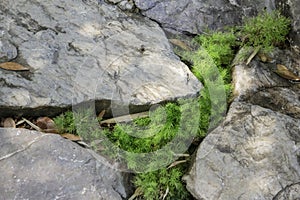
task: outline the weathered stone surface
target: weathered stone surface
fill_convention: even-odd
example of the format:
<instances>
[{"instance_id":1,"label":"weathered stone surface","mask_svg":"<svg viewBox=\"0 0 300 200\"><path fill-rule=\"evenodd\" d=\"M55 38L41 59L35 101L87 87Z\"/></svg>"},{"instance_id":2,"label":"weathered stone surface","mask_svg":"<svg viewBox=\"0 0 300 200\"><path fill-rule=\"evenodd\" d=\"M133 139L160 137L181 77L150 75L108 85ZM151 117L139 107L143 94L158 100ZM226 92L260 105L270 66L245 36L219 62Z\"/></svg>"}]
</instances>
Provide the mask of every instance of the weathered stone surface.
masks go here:
<instances>
[{"instance_id":1,"label":"weathered stone surface","mask_svg":"<svg viewBox=\"0 0 300 200\"><path fill-rule=\"evenodd\" d=\"M11 60L17 57L17 50L15 46L6 40L0 40L0 62L6 62Z\"/></svg>"},{"instance_id":2,"label":"weathered stone surface","mask_svg":"<svg viewBox=\"0 0 300 200\"><path fill-rule=\"evenodd\" d=\"M271 57L273 61L269 63L260 62L258 58L254 59L249 66L242 64L234 66L233 74L234 90L236 101L247 101L255 105L259 105L266 108L300 119L300 85L292 82L279 76L275 73L276 65L281 64L288 67L295 75L297 71L300 72L300 68L299 64L300 58L296 55L287 50L284 51L276 50Z\"/></svg>"},{"instance_id":3,"label":"weathered stone surface","mask_svg":"<svg viewBox=\"0 0 300 200\"><path fill-rule=\"evenodd\" d=\"M255 16L260 11L264 9L271 10L277 9L292 20L291 24L292 30L290 34L290 43L297 48L297 53L300 54L300 3L296 0L262 0L264 1L258 0L253 1L247 0L231 0L227 1L219 0L186 0L182 1L164 0L134 0L136 7L140 9L142 14L160 23L163 28L171 32L180 33L200 34L207 30L207 28L215 30L216 29L221 29L229 25L239 25L244 18Z\"/></svg>"},{"instance_id":4,"label":"weathered stone surface","mask_svg":"<svg viewBox=\"0 0 300 200\"><path fill-rule=\"evenodd\" d=\"M117 5L121 10L125 11L129 11L133 12L135 8L135 6L133 0L107 0L108 3L109 1L109 3Z\"/></svg>"},{"instance_id":5,"label":"weathered stone surface","mask_svg":"<svg viewBox=\"0 0 300 200\"><path fill-rule=\"evenodd\" d=\"M300 182L293 184L286 187L279 192L274 198L274 200L283 200L292 199L290 200L295 199L299 199L300 189Z\"/></svg>"},{"instance_id":6,"label":"weathered stone surface","mask_svg":"<svg viewBox=\"0 0 300 200\"><path fill-rule=\"evenodd\" d=\"M130 11L134 9L135 8L134 5L133 1L129 0L125 0L121 1L118 5L119 8L123 10L129 10Z\"/></svg>"},{"instance_id":7,"label":"weathered stone surface","mask_svg":"<svg viewBox=\"0 0 300 200\"><path fill-rule=\"evenodd\" d=\"M184 64L174 54L162 29L155 22L136 16L130 16L122 12L115 6L106 4L102 1L90 0L86 1L70 0L62 2L58 0L44 1L19 0L15 1L4 0L0 2L0 29L2 30L1 39L13 43L18 49L18 56L15 61L30 68L30 72L16 72L0 70L0 101L1 115L24 114L39 116L52 108L52 114L57 114L63 108L83 102L96 100L96 107L100 109L107 109L112 101L119 105L123 105L142 110L138 107L170 100L182 97L194 96L199 92L201 85Z\"/></svg>"},{"instance_id":8,"label":"weathered stone surface","mask_svg":"<svg viewBox=\"0 0 300 200\"><path fill-rule=\"evenodd\" d=\"M163 0L165 1L157 0L135 0L135 4L142 12L146 16L160 23L165 29L178 32L187 32L195 34L200 34L208 28L213 29L223 28L224 26L240 24L244 16L254 16L259 11L265 8L265 7L270 10L275 9L275 5L274 0L267 0L263 1L257 0L253 1L247 0L231 0L227 1L219 0L214 0L210 1L204 0L187 0L183 1Z\"/></svg>"},{"instance_id":9,"label":"weathered stone surface","mask_svg":"<svg viewBox=\"0 0 300 200\"><path fill-rule=\"evenodd\" d=\"M231 107L227 117L224 123L208 135L198 149L196 161L189 175L185 177L188 188L197 199L212 199L216 200L243 199L271 199L285 187L300 181L300 165L299 161L300 145L300 139L299 128L300 120L258 106L245 103L234 102Z\"/></svg>"},{"instance_id":10,"label":"weathered stone surface","mask_svg":"<svg viewBox=\"0 0 300 200\"><path fill-rule=\"evenodd\" d=\"M271 63L261 63L257 57L247 66L243 64L234 66L233 79L235 98L229 109L228 115L223 123L209 134L201 144L197 152L196 159L189 174L184 177L190 192L198 199L228 200L231 199L294 199L295 196L299 197L299 193L300 169L299 157L300 149L300 85L292 82L277 75L274 71L276 64L282 64L288 67L292 71L298 71L297 61L300 58L288 51L283 51L275 50Z\"/></svg>"},{"instance_id":11,"label":"weathered stone surface","mask_svg":"<svg viewBox=\"0 0 300 200\"><path fill-rule=\"evenodd\" d=\"M0 128L0 199L40 199L51 200L55 199L94 200L121 199L129 196L128 191L130 183L120 172L114 170L112 166L102 157L72 142L54 134L44 134L23 129L6 129Z\"/></svg>"}]
</instances>

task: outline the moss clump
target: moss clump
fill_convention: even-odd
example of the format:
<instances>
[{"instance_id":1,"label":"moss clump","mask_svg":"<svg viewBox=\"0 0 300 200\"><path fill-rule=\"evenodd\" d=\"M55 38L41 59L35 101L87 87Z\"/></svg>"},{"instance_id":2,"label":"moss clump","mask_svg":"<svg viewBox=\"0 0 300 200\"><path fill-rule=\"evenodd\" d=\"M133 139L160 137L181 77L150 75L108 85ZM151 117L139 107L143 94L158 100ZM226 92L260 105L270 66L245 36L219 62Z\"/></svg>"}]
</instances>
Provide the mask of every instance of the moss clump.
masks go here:
<instances>
[{"instance_id":1,"label":"moss clump","mask_svg":"<svg viewBox=\"0 0 300 200\"><path fill-rule=\"evenodd\" d=\"M289 33L291 20L281 15L279 11L274 11L270 12L264 11L260 13L255 17L246 19L241 29L240 35L242 36L244 45L249 46L257 47L261 46L265 51L271 51L276 45L285 41L286 39L286 35Z\"/></svg>"},{"instance_id":2,"label":"moss clump","mask_svg":"<svg viewBox=\"0 0 300 200\"><path fill-rule=\"evenodd\" d=\"M69 111L66 112L61 114L53 119L55 123L59 133L69 133L76 134L76 127L74 121L74 117L73 112Z\"/></svg>"},{"instance_id":3,"label":"moss clump","mask_svg":"<svg viewBox=\"0 0 300 200\"><path fill-rule=\"evenodd\" d=\"M164 199L169 200L173 199L175 200L192 199L191 195L187 191L181 180L185 170L184 167L176 167L169 169L164 168L156 171L145 173L139 174L135 177L134 182L135 186L141 189L143 193L143 199L152 200L163 199L164 195L166 198Z\"/></svg>"},{"instance_id":4,"label":"moss clump","mask_svg":"<svg viewBox=\"0 0 300 200\"><path fill-rule=\"evenodd\" d=\"M117 154L122 154L129 169L143 173L137 173L134 179L135 186L141 190L143 199L162 199L165 194L165 199L189 199L190 195L187 191L181 179L186 168L181 165L166 169L166 165L170 165L174 160L177 152L183 153L187 150L192 138L196 136L198 123L198 116L194 106L197 104L192 104L187 101L182 101L179 103L169 103L162 107L160 107L152 112L149 118L138 119L129 124L119 124L115 126L113 131L107 135L107 138L120 149L123 150ZM147 155L148 152L153 153L152 156ZM171 142L173 145L168 147ZM146 153L144 157L142 153ZM196 129L194 131L189 129Z\"/></svg>"},{"instance_id":5,"label":"moss clump","mask_svg":"<svg viewBox=\"0 0 300 200\"><path fill-rule=\"evenodd\" d=\"M212 59L215 65L218 66L229 66L234 56L234 49L233 49L237 44L236 37L233 32L213 32L213 33L206 35L199 35L201 36L194 38L196 39L194 40L200 44L202 48L204 48Z\"/></svg>"},{"instance_id":6,"label":"moss clump","mask_svg":"<svg viewBox=\"0 0 300 200\"><path fill-rule=\"evenodd\" d=\"M190 104L190 100L182 100L177 103L169 103L152 111L149 117L138 119L130 123L116 125L111 129L104 129L99 127L98 121L91 109L86 109L74 112L67 112L57 117L55 121L61 124L62 130L69 130L77 134L90 144L95 151L99 150L100 145L102 148L100 153L125 163L129 170L143 173L137 173L134 180L135 185L140 188L144 199L161 199L164 194L167 199L184 199L189 198L189 194L181 180L181 178L186 169L181 164L166 170L166 166L171 164L177 156L177 152L184 153L187 149L192 139L197 134L198 116L196 111L197 103ZM169 147L167 147L170 143L174 144ZM64 126L72 126L72 130L71 128ZM147 153L152 153L150 157ZM66 121L69 123L61 123Z\"/></svg>"}]
</instances>

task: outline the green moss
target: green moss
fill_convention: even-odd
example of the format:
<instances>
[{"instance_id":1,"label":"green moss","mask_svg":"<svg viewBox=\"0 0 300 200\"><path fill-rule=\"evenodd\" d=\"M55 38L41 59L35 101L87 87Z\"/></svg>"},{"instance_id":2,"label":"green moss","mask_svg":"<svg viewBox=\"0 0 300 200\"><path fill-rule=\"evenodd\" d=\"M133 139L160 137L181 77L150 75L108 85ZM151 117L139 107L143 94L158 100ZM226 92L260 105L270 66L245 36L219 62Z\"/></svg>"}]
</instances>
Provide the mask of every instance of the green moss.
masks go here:
<instances>
[{"instance_id":1,"label":"green moss","mask_svg":"<svg viewBox=\"0 0 300 200\"><path fill-rule=\"evenodd\" d=\"M214 32L207 35L199 35L201 36L195 38L196 41L200 44L202 48L204 48L213 60L214 64L218 66L225 66L230 65L231 62L234 56L234 52L233 47L237 46L237 42L236 37L233 32Z\"/></svg>"},{"instance_id":2,"label":"green moss","mask_svg":"<svg viewBox=\"0 0 300 200\"><path fill-rule=\"evenodd\" d=\"M175 167L170 169L166 169L164 168L156 171L140 174L135 177L134 182L135 186L139 187L143 192L143 198L141 199L154 200L163 199L164 195L166 196L165 200L172 200L170 199L179 200L188 199L192 199L191 195L187 191L184 185L181 180L184 171L185 171L183 167Z\"/></svg>"},{"instance_id":3,"label":"green moss","mask_svg":"<svg viewBox=\"0 0 300 200\"><path fill-rule=\"evenodd\" d=\"M134 124L119 124L115 126L113 132L107 136L114 142L119 144L118 145L121 149L132 152L139 153L154 151L158 150L168 142L175 136L178 131L179 122L181 114L180 107L173 103L168 103L165 107L161 107L154 111L151 118L147 118L136 120Z\"/></svg>"},{"instance_id":4,"label":"green moss","mask_svg":"<svg viewBox=\"0 0 300 200\"><path fill-rule=\"evenodd\" d=\"M171 164L176 157L176 152L184 153L188 147L183 144L189 145L197 130L198 120L197 112L195 108L196 104L191 104L189 100L182 100L177 103L169 103L164 106L159 107L150 114L150 117L138 119L131 123L122 124L118 124L111 130L99 128L97 119L91 109L86 109L72 113L68 112L57 117L56 122L64 121L66 116L68 116L69 122L62 125L71 125L76 128L76 133L82 137L85 141L89 141L92 147L96 152L101 145L101 153L111 158L115 158L126 163L129 169L140 172L146 172L136 174L134 181L136 187L140 187L143 194L143 199L161 199L164 194L166 194L166 199L185 199L190 196L181 180L185 168L180 165L167 170L166 166ZM173 146L165 148L169 143L173 143ZM150 157L147 153L153 153ZM63 127L65 131L68 127ZM158 150L163 149L163 151Z\"/></svg>"},{"instance_id":5,"label":"green moss","mask_svg":"<svg viewBox=\"0 0 300 200\"><path fill-rule=\"evenodd\" d=\"M53 119L55 123L57 128L58 128L59 133L71 133L76 134L76 125L75 127L73 112L69 111L66 112L58 116Z\"/></svg>"},{"instance_id":6,"label":"green moss","mask_svg":"<svg viewBox=\"0 0 300 200\"><path fill-rule=\"evenodd\" d=\"M274 46L286 40L286 36L290 29L290 19L287 18L281 15L279 11L274 11L270 12L264 11L260 13L259 12L258 16L251 18L245 20L241 30L241 34L244 44L243 45L256 47L260 46L266 51L271 51Z\"/></svg>"}]
</instances>

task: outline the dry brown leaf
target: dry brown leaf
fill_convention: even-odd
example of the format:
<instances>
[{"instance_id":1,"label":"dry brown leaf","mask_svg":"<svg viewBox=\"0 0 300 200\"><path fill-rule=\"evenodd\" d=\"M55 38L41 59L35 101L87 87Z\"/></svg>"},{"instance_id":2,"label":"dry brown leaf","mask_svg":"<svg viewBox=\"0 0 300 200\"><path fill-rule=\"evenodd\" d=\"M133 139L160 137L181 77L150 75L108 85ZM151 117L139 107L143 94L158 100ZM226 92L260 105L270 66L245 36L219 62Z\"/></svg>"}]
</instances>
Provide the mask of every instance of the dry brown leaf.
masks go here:
<instances>
[{"instance_id":1,"label":"dry brown leaf","mask_svg":"<svg viewBox=\"0 0 300 200\"><path fill-rule=\"evenodd\" d=\"M56 126L54 122L51 118L47 117L39 117L36 122L37 126L41 128L42 129L56 129Z\"/></svg>"},{"instance_id":2,"label":"dry brown leaf","mask_svg":"<svg viewBox=\"0 0 300 200\"><path fill-rule=\"evenodd\" d=\"M3 123L3 127L6 128L16 128L16 126L15 121L11 118L6 118Z\"/></svg>"},{"instance_id":3,"label":"dry brown leaf","mask_svg":"<svg viewBox=\"0 0 300 200\"><path fill-rule=\"evenodd\" d=\"M258 53L258 56L260 60L261 61L265 63L268 62L272 62L273 60L270 56L264 53Z\"/></svg>"},{"instance_id":4,"label":"dry brown leaf","mask_svg":"<svg viewBox=\"0 0 300 200\"><path fill-rule=\"evenodd\" d=\"M258 54L259 57L262 62L267 62L268 59L265 54Z\"/></svg>"},{"instance_id":5,"label":"dry brown leaf","mask_svg":"<svg viewBox=\"0 0 300 200\"><path fill-rule=\"evenodd\" d=\"M68 133L63 133L65 134L61 134L61 136L72 141L81 141L82 139L80 136Z\"/></svg>"},{"instance_id":6,"label":"dry brown leaf","mask_svg":"<svg viewBox=\"0 0 300 200\"><path fill-rule=\"evenodd\" d=\"M275 71L277 74L283 78L293 81L298 81L296 82L300 81L300 77L295 74L289 70L286 66L279 64L275 65L277 66L277 69Z\"/></svg>"},{"instance_id":7,"label":"dry brown leaf","mask_svg":"<svg viewBox=\"0 0 300 200\"><path fill-rule=\"evenodd\" d=\"M8 70L17 71L27 71L30 69L28 68L23 66L23 65L13 62L4 62L6 63L1 63L0 66L0 68Z\"/></svg>"}]
</instances>

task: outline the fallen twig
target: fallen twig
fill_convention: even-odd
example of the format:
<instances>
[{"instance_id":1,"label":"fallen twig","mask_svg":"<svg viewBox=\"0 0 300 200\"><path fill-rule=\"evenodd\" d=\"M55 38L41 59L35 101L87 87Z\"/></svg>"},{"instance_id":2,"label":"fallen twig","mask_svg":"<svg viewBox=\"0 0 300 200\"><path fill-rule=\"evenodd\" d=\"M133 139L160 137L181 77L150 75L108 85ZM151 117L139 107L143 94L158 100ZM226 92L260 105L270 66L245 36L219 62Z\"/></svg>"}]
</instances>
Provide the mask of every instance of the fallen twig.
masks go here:
<instances>
[{"instance_id":1,"label":"fallen twig","mask_svg":"<svg viewBox=\"0 0 300 200\"><path fill-rule=\"evenodd\" d=\"M34 129L40 132L43 130L28 120L24 118L22 118L24 121Z\"/></svg>"},{"instance_id":2,"label":"fallen twig","mask_svg":"<svg viewBox=\"0 0 300 200\"><path fill-rule=\"evenodd\" d=\"M246 65L248 65L257 54L261 48L261 46L257 46L259 47L256 47L247 60Z\"/></svg>"},{"instance_id":3,"label":"fallen twig","mask_svg":"<svg viewBox=\"0 0 300 200\"><path fill-rule=\"evenodd\" d=\"M121 116L117 117L101 121L100 123L101 125L104 124L108 124L123 123L133 121L134 119L147 117L149 116L149 112L148 111L146 112L137 113L123 116Z\"/></svg>"},{"instance_id":4,"label":"fallen twig","mask_svg":"<svg viewBox=\"0 0 300 200\"><path fill-rule=\"evenodd\" d=\"M179 164L187 162L187 160L179 160L181 161L176 161L171 164L167 169L169 169L178 165Z\"/></svg>"},{"instance_id":5,"label":"fallen twig","mask_svg":"<svg viewBox=\"0 0 300 200\"><path fill-rule=\"evenodd\" d=\"M135 190L134 194L127 200L133 200L137 197L141 195L142 195L142 191L140 187L139 187Z\"/></svg>"}]
</instances>

